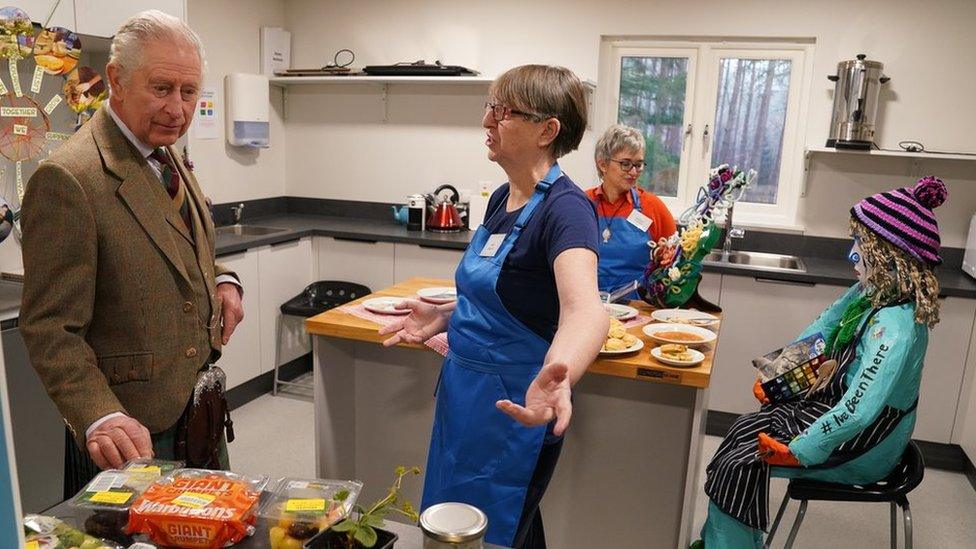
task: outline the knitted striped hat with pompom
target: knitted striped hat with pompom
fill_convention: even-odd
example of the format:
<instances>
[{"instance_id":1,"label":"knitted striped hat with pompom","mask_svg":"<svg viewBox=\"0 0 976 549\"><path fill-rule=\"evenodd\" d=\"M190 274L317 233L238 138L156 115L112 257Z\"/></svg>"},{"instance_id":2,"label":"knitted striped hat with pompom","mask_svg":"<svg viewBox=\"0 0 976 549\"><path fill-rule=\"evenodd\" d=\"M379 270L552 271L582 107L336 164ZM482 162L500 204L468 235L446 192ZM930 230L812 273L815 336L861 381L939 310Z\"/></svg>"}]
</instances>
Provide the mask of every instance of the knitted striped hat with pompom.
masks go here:
<instances>
[{"instance_id":1,"label":"knitted striped hat with pompom","mask_svg":"<svg viewBox=\"0 0 976 549\"><path fill-rule=\"evenodd\" d=\"M932 210L942 204L947 198L947 189L942 180L933 176L928 176L919 180L913 188L901 188L876 194L861 200L851 208L851 215L878 235L906 252L921 262L933 266L941 264L942 260L939 254L941 244L938 225Z\"/></svg>"}]
</instances>

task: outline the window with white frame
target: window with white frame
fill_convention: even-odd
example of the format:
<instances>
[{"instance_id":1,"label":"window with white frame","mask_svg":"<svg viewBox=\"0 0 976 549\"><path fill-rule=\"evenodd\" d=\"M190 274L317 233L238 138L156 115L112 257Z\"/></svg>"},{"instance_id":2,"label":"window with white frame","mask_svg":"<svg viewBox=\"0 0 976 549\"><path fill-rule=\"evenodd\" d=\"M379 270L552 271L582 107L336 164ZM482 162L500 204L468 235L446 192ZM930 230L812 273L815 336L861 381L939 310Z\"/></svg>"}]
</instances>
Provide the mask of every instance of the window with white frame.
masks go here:
<instances>
[{"instance_id":1,"label":"window with white frame","mask_svg":"<svg viewBox=\"0 0 976 549\"><path fill-rule=\"evenodd\" d=\"M692 203L710 168L724 163L759 172L757 180L736 206L736 221L757 226L794 227L803 166L803 118L811 74L812 44L808 41L779 41L767 44L750 40L717 39L713 41L619 40L605 42L604 56L611 91L606 96L605 126L618 121L642 130L646 141L645 167L638 184L660 196L676 216Z\"/></svg>"}]
</instances>

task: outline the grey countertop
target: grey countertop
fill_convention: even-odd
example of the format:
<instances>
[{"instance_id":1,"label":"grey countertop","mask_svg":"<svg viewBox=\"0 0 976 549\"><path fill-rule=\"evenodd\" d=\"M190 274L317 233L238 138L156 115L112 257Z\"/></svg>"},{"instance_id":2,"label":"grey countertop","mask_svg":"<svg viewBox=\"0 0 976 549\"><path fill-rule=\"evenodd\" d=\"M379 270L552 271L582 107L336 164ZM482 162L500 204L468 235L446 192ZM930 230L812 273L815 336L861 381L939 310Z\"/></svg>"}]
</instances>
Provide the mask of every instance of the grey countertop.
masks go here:
<instances>
[{"instance_id":1,"label":"grey countertop","mask_svg":"<svg viewBox=\"0 0 976 549\"><path fill-rule=\"evenodd\" d=\"M246 220L246 224L284 229L283 231L261 236L220 235L217 240L217 255L222 256L241 252L251 248L284 242L308 236L324 236L357 241L377 241L414 244L426 247L464 250L470 241L473 232L442 233L407 231L405 227L388 221L321 215L278 214ZM740 276L745 276L799 283L847 286L856 280L852 266L846 259L800 254L806 266L806 273L762 272L740 268L733 265L723 266L705 265L704 271ZM940 267L937 271L942 295L976 299L976 281L956 267ZM20 283L0 281L0 319L4 328L15 325L16 313L20 303ZM790 250L779 250L786 253Z\"/></svg>"},{"instance_id":2,"label":"grey countertop","mask_svg":"<svg viewBox=\"0 0 976 549\"><path fill-rule=\"evenodd\" d=\"M261 236L242 236L222 235L217 242L217 256L243 251L253 247L277 243L313 235L353 240L409 243L431 248L466 249L473 232L441 233L407 231L405 227L391 222L341 217L301 215L288 214L270 216L248 220L246 224L289 229L282 232ZM761 272L731 265L725 266L705 265L704 271L733 275L755 277L789 282L846 286L854 283L856 278L852 265L844 258L831 258L809 255L800 255L806 266L805 273ZM943 296L976 298L976 281L957 268L940 267L937 272Z\"/></svg>"}]
</instances>

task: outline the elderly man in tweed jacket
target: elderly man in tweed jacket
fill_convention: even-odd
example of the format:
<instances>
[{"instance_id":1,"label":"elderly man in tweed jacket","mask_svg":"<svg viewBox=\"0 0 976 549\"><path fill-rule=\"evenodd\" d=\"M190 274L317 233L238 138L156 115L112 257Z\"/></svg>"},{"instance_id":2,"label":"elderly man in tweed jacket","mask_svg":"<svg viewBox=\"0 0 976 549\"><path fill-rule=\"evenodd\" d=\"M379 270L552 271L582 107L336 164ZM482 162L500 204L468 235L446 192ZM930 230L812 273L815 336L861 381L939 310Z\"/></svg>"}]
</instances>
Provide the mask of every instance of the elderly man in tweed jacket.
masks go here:
<instances>
[{"instance_id":1,"label":"elderly man in tweed jacket","mask_svg":"<svg viewBox=\"0 0 976 549\"><path fill-rule=\"evenodd\" d=\"M134 457L173 457L175 427L186 412L199 371L220 352L243 317L240 281L215 261L213 224L199 185L173 146L190 125L202 83L203 53L199 38L182 21L154 10L138 14L123 24L113 40L107 73L111 88L110 102L43 163L29 181L22 215L25 280L20 323L31 361L68 426L65 493L75 491L100 468L115 467Z\"/></svg>"}]
</instances>

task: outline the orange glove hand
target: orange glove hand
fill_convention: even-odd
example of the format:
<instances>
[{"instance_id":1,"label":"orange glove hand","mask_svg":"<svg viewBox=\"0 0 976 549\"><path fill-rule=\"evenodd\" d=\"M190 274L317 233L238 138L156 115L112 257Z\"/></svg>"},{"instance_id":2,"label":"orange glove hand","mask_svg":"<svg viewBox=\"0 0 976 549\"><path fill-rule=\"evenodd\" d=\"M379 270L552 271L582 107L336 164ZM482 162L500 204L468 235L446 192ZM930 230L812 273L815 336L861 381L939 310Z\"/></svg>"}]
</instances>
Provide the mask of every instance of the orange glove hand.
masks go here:
<instances>
[{"instance_id":1,"label":"orange glove hand","mask_svg":"<svg viewBox=\"0 0 976 549\"><path fill-rule=\"evenodd\" d=\"M774 465L796 467L801 465L796 457L792 454L788 446L774 439L765 433L760 432L758 435L758 452L761 457L770 464Z\"/></svg>"},{"instance_id":2,"label":"orange glove hand","mask_svg":"<svg viewBox=\"0 0 976 549\"><path fill-rule=\"evenodd\" d=\"M753 393L755 397L760 403L764 405L770 402L765 393L761 385L761 380L757 379L753 387Z\"/></svg>"}]
</instances>

